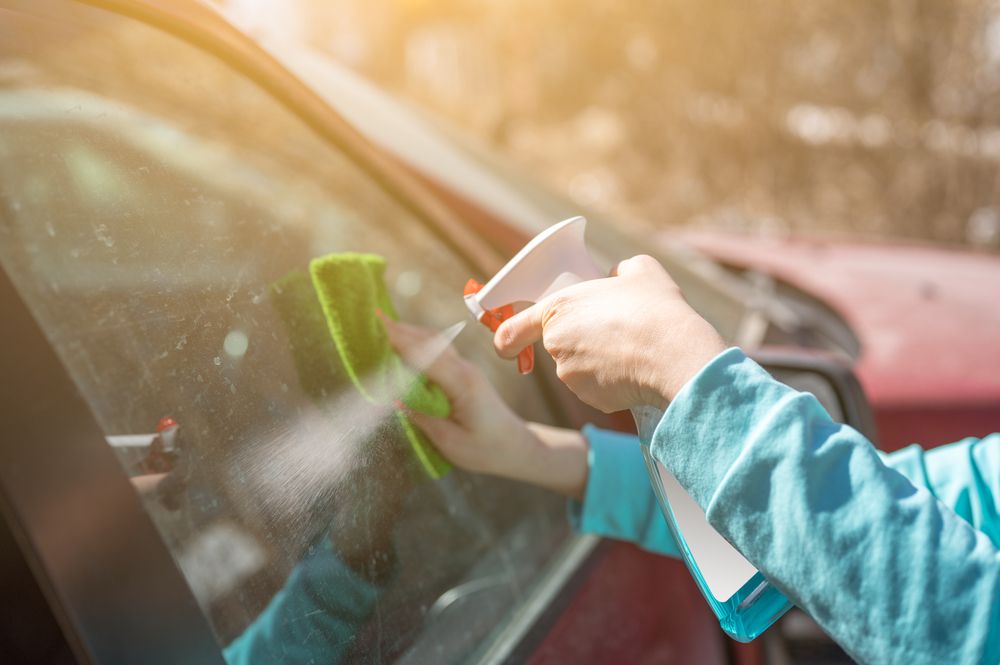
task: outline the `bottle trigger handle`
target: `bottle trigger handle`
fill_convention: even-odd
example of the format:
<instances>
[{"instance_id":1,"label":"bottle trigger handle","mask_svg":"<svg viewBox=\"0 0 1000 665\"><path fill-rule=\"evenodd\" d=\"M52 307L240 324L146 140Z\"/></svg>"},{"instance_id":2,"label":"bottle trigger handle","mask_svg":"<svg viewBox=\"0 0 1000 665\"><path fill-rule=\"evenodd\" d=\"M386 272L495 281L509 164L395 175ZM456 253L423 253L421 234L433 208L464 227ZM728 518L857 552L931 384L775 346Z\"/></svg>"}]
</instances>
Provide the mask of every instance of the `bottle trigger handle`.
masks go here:
<instances>
[{"instance_id":1,"label":"bottle trigger handle","mask_svg":"<svg viewBox=\"0 0 1000 665\"><path fill-rule=\"evenodd\" d=\"M495 333L503 321L513 317L515 313L513 304L509 304L493 309L484 309L478 321ZM518 370L520 374L525 375L532 373L534 365L534 348L530 344L520 352L517 357ZM469 279L465 286L463 295L467 296L476 294L483 288L482 284L473 279Z\"/></svg>"}]
</instances>

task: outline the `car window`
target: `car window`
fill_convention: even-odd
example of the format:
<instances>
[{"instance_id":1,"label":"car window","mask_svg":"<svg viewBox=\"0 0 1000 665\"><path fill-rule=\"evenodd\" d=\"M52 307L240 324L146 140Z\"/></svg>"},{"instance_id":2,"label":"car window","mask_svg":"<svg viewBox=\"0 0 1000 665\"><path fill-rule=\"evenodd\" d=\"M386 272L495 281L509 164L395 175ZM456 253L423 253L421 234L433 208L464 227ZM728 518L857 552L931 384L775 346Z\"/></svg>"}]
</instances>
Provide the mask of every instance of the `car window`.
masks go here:
<instances>
[{"instance_id":1,"label":"car window","mask_svg":"<svg viewBox=\"0 0 1000 665\"><path fill-rule=\"evenodd\" d=\"M402 317L440 330L466 317L460 291L472 269L358 167L252 82L200 50L146 25L93 8L47 1L20 3L0 27L0 260L78 386L155 522L232 662L283 662L317 648L315 662L396 660L435 634L436 661L461 661L511 616L569 533L560 500L528 487L456 471L433 482L416 463L391 419L340 387L317 397L303 373L295 323L275 301L283 278L329 252L373 252L386 257L388 289ZM455 341L461 352L481 366L509 403L526 418L558 422L537 384L495 358L488 334L469 330Z\"/></svg>"}]
</instances>

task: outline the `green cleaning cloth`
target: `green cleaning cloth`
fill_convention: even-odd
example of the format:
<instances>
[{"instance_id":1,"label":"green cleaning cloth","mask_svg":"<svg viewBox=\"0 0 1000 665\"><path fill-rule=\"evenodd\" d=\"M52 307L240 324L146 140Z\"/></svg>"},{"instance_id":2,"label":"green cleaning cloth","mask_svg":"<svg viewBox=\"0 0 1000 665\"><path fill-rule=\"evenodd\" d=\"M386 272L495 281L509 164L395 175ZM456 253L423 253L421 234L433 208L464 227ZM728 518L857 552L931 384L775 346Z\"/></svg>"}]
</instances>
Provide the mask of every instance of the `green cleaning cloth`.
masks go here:
<instances>
[{"instance_id":1,"label":"green cleaning cloth","mask_svg":"<svg viewBox=\"0 0 1000 665\"><path fill-rule=\"evenodd\" d=\"M400 400L411 410L438 417L447 417L451 410L449 401L440 388L406 366L390 346L384 326L375 314L377 309L394 319L398 318L384 282L385 259L374 254L338 253L314 259L310 264L311 278L295 271L271 285L272 300L289 330L293 357L304 389L312 397L323 398L332 386L344 383L344 374L368 401L380 405ZM400 410L396 415L404 435L421 465L432 478L439 478L450 470L450 465Z\"/></svg>"},{"instance_id":2,"label":"green cleaning cloth","mask_svg":"<svg viewBox=\"0 0 1000 665\"><path fill-rule=\"evenodd\" d=\"M376 315L378 309L394 320L398 318L384 281L386 263L383 257L374 254L338 253L314 259L309 263L312 280L341 361L348 375L361 394L374 403L385 403L400 400L411 410L437 417L448 417L451 412L450 403L441 389L410 369L391 347L383 324ZM430 475L436 479L451 469L450 465L401 411L396 414L416 456Z\"/></svg>"}]
</instances>

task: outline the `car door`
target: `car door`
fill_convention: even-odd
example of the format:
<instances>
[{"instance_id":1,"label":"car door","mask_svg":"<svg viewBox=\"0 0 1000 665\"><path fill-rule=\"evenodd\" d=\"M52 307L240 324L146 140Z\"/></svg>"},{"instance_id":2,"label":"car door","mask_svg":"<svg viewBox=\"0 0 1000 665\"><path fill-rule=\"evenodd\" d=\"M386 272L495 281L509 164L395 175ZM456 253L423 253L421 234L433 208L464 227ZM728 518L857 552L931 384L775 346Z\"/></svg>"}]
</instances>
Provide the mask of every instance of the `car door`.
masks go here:
<instances>
[{"instance_id":1,"label":"car door","mask_svg":"<svg viewBox=\"0 0 1000 665\"><path fill-rule=\"evenodd\" d=\"M59 463L47 466L40 449L21 451L39 473L62 473L34 496L67 506L86 529L64 524L54 534L33 518L20 528L68 566L107 574L83 587L62 579L47 591L65 603L76 593L107 614L61 620L92 628L113 615L104 595L120 569L122 588L147 587L149 603L135 602L136 624L149 630L130 634L103 624L104 636L77 647L95 662L111 662L130 640L138 650L187 641L186 662L208 662L196 623L181 621L187 590L208 622L215 652L231 662L485 662L530 657L539 662L593 662L641 654L668 662L724 659L719 634L679 563L570 532L562 500L525 486L457 471L435 482L426 477L397 436L342 385L316 391L294 320L279 299L282 280L330 251L375 252L388 260L387 285L402 317L440 330L466 317L459 293L466 278L484 268L424 218L386 181L234 66L171 34L114 13L65 1L4 2L0 44L0 265L28 309L100 432L102 450L83 451L84 442L63 434L45 442ZM455 341L461 352L479 365L508 402L526 419L576 426L549 393L543 376L525 380L495 357L487 335L470 329ZM68 489L74 466L89 488L114 486L107 467L89 463L111 450L173 561L165 568L136 520L128 531L110 503ZM69 394L37 385L35 406L55 421L71 411ZM9 514L26 521L27 512L8 496ZM59 539L60 530L106 544ZM39 424L34 409L17 423ZM146 570L138 582L124 571ZM6 493L17 484L5 475Z\"/></svg>"},{"instance_id":2,"label":"car door","mask_svg":"<svg viewBox=\"0 0 1000 665\"><path fill-rule=\"evenodd\" d=\"M296 634L320 652L346 661L377 662L431 648L443 660L464 660L487 640L571 539L561 500L523 486L459 472L432 482L393 437L357 399L316 398L300 361L295 329L276 299L284 276L307 269L310 258L341 251L373 252L386 257L388 287L402 317L440 330L465 318L459 290L474 268L349 159L246 78L183 42L135 21L68 2L27 3L5 17L0 97L1 263L69 373L135 487L164 473L171 479L143 497L144 505L205 614L220 648L230 647L270 616L265 612L320 557L352 579L326 593L344 604L342 614ZM524 417L551 422L560 419L536 381L523 381L493 354L487 335L467 334L456 341ZM155 429L164 416L179 424L178 443L156 462ZM374 593L375 602L347 602L354 584Z\"/></svg>"}]
</instances>

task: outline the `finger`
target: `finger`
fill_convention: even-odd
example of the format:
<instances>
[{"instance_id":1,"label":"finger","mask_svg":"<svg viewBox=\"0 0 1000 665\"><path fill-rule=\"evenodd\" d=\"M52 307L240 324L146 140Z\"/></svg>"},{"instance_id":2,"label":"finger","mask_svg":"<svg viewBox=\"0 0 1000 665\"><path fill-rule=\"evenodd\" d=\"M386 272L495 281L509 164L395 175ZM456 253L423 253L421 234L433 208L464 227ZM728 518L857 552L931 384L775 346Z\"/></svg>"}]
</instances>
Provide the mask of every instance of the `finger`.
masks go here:
<instances>
[{"instance_id":1,"label":"finger","mask_svg":"<svg viewBox=\"0 0 1000 665\"><path fill-rule=\"evenodd\" d=\"M436 333L431 329L413 324L395 320L390 318L380 311L377 311L377 315L382 322L390 339L391 343L395 340L402 344L410 344L433 337Z\"/></svg>"},{"instance_id":2,"label":"finger","mask_svg":"<svg viewBox=\"0 0 1000 665\"><path fill-rule=\"evenodd\" d=\"M406 415L432 442L443 453L450 457L450 452L455 450L467 437L465 431L453 422L447 419L438 418L407 410Z\"/></svg>"},{"instance_id":3,"label":"finger","mask_svg":"<svg viewBox=\"0 0 1000 665\"><path fill-rule=\"evenodd\" d=\"M416 366L421 364L418 357L424 349L438 341L440 346L444 346L446 342L440 333L431 329L416 325L393 320L386 317L381 317L391 346L397 350L409 364Z\"/></svg>"},{"instance_id":4,"label":"finger","mask_svg":"<svg viewBox=\"0 0 1000 665\"><path fill-rule=\"evenodd\" d=\"M453 404L462 400L471 390L476 371L473 365L459 356L456 352L450 349L443 352L421 371L433 382L437 384L442 388Z\"/></svg>"},{"instance_id":5,"label":"finger","mask_svg":"<svg viewBox=\"0 0 1000 665\"><path fill-rule=\"evenodd\" d=\"M508 359L516 357L522 349L542 339L544 325L550 301L547 299L530 306L526 309L503 322L497 330L494 336L494 345L497 352L500 356Z\"/></svg>"},{"instance_id":6,"label":"finger","mask_svg":"<svg viewBox=\"0 0 1000 665\"><path fill-rule=\"evenodd\" d=\"M623 276L647 274L654 271L664 272L660 263L652 257L647 255L638 255L619 262L611 271L611 276Z\"/></svg>"},{"instance_id":7,"label":"finger","mask_svg":"<svg viewBox=\"0 0 1000 665\"><path fill-rule=\"evenodd\" d=\"M408 366L415 370L424 374L440 386L453 402L468 389L470 373L467 362L455 351L447 337L436 331L410 324L387 320L386 328L390 343L397 351Z\"/></svg>"}]
</instances>

